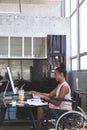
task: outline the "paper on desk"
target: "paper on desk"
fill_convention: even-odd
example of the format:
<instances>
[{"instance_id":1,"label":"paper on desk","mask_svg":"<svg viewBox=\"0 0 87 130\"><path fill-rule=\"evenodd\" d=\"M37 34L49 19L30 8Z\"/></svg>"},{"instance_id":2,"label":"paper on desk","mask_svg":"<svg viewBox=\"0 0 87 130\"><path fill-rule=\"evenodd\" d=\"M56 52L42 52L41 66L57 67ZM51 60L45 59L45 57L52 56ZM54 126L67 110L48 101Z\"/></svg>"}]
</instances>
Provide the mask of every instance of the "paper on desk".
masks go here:
<instances>
[{"instance_id":1,"label":"paper on desk","mask_svg":"<svg viewBox=\"0 0 87 130\"><path fill-rule=\"evenodd\" d=\"M12 102L8 103L11 104L12 106L23 105L28 103L26 101L18 102L14 101L16 102Z\"/></svg>"},{"instance_id":2,"label":"paper on desk","mask_svg":"<svg viewBox=\"0 0 87 130\"><path fill-rule=\"evenodd\" d=\"M48 105L48 103L46 102L42 102L41 99L28 99L27 102L29 105L38 106Z\"/></svg>"}]
</instances>

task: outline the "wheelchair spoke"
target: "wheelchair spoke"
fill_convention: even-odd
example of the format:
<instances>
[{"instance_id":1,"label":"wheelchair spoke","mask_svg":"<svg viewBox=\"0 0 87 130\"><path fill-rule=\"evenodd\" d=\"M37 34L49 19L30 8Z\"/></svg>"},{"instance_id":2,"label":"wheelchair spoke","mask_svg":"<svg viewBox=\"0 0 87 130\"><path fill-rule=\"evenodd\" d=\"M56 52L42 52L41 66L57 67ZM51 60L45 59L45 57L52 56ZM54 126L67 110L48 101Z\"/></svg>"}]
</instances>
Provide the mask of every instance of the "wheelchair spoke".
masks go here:
<instances>
[{"instance_id":1,"label":"wheelchair spoke","mask_svg":"<svg viewBox=\"0 0 87 130\"><path fill-rule=\"evenodd\" d=\"M85 123L86 121L84 117L81 113L72 111L73 112L67 112L60 117L57 121L56 128L56 130L84 130L85 126Z\"/></svg>"}]
</instances>

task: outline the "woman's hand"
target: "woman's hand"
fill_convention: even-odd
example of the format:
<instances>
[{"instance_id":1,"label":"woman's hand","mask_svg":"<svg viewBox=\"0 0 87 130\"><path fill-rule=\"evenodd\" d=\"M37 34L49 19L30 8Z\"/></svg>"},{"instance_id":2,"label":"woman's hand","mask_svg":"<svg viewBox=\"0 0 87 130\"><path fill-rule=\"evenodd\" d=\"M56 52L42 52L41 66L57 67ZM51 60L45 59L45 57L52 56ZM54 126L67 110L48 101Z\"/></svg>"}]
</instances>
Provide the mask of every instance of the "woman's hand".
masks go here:
<instances>
[{"instance_id":1,"label":"woman's hand","mask_svg":"<svg viewBox=\"0 0 87 130\"><path fill-rule=\"evenodd\" d=\"M46 96L48 94L43 95L45 94L35 91L31 90L33 91L28 92L34 96L35 95L41 98L42 99L43 99L47 101L50 99L50 98Z\"/></svg>"},{"instance_id":2,"label":"woman's hand","mask_svg":"<svg viewBox=\"0 0 87 130\"><path fill-rule=\"evenodd\" d=\"M44 100L48 102L49 102L50 98L42 94L38 94L39 97Z\"/></svg>"},{"instance_id":3,"label":"woman's hand","mask_svg":"<svg viewBox=\"0 0 87 130\"><path fill-rule=\"evenodd\" d=\"M34 95L38 96L42 93L40 93L36 91L33 91L33 90L28 93Z\"/></svg>"},{"instance_id":4,"label":"woman's hand","mask_svg":"<svg viewBox=\"0 0 87 130\"><path fill-rule=\"evenodd\" d=\"M40 97L42 99L44 99L45 96L43 94L37 93L35 94Z\"/></svg>"},{"instance_id":5,"label":"woman's hand","mask_svg":"<svg viewBox=\"0 0 87 130\"><path fill-rule=\"evenodd\" d=\"M32 91L34 90L30 91L29 90L29 94L36 94L36 91Z\"/></svg>"}]
</instances>

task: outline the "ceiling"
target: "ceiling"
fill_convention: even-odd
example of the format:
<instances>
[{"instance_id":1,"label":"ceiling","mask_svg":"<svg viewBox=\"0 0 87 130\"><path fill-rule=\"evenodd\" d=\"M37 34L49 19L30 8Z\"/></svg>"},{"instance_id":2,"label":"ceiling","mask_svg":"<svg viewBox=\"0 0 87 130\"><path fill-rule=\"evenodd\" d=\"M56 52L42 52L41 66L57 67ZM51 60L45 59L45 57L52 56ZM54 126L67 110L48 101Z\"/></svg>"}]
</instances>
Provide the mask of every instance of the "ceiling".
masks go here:
<instances>
[{"instance_id":1,"label":"ceiling","mask_svg":"<svg viewBox=\"0 0 87 130\"><path fill-rule=\"evenodd\" d=\"M57 4L60 3L61 0L0 0L0 2L1 4L6 3L4 4L8 3L6 4L10 3L8 4L17 3L18 4L20 2L24 4L43 4L50 3L48 4L53 3Z\"/></svg>"}]
</instances>

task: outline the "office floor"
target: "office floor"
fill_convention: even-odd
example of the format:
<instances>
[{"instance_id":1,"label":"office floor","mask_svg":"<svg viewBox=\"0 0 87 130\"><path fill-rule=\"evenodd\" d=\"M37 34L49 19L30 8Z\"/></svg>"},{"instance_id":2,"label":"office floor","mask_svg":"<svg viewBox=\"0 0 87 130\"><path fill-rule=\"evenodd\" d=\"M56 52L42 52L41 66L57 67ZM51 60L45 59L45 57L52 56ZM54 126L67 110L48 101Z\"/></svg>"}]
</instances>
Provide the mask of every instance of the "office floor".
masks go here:
<instances>
[{"instance_id":1,"label":"office floor","mask_svg":"<svg viewBox=\"0 0 87 130\"><path fill-rule=\"evenodd\" d=\"M8 123L4 123L0 128L0 130L33 130L32 125L28 122L24 122L18 123L20 122L16 123L12 122L14 123L11 122L11 123L6 122ZM52 128L51 128L48 130L56 130ZM87 128L83 129L86 130L87 130ZM77 130L79 130L78 128ZM66 130L67 130L67 129L66 128Z\"/></svg>"},{"instance_id":2,"label":"office floor","mask_svg":"<svg viewBox=\"0 0 87 130\"><path fill-rule=\"evenodd\" d=\"M5 127L1 127L0 130L32 130L34 129L28 126L3 126ZM87 128L83 129L86 130L87 130ZM49 129L52 130L56 130L54 129ZM67 130L67 129L66 128L66 130Z\"/></svg>"},{"instance_id":3,"label":"office floor","mask_svg":"<svg viewBox=\"0 0 87 130\"><path fill-rule=\"evenodd\" d=\"M0 128L0 130L33 130L32 126L31 126L30 122L14 122L8 123L10 122L7 122L3 123L3 124Z\"/></svg>"},{"instance_id":4,"label":"office floor","mask_svg":"<svg viewBox=\"0 0 87 130\"><path fill-rule=\"evenodd\" d=\"M33 130L33 128L31 122L24 121L23 123L23 121L21 122L22 121L16 122L8 122L8 121L4 123L3 124L0 128L0 130ZM54 130L52 127L50 130Z\"/></svg>"},{"instance_id":5,"label":"office floor","mask_svg":"<svg viewBox=\"0 0 87 130\"><path fill-rule=\"evenodd\" d=\"M4 126L0 128L0 130L33 130L33 128L28 126ZM87 128L83 129L86 130L87 130ZM54 129L49 129L52 130L56 130Z\"/></svg>"},{"instance_id":6,"label":"office floor","mask_svg":"<svg viewBox=\"0 0 87 130\"><path fill-rule=\"evenodd\" d=\"M31 127L27 126L21 126L23 127L19 126L4 126L0 128L0 130L33 130Z\"/></svg>"},{"instance_id":7,"label":"office floor","mask_svg":"<svg viewBox=\"0 0 87 130\"><path fill-rule=\"evenodd\" d=\"M0 130L33 130L32 126L2 126L1 128L0 126ZM53 130L55 129L51 129L49 130Z\"/></svg>"}]
</instances>

